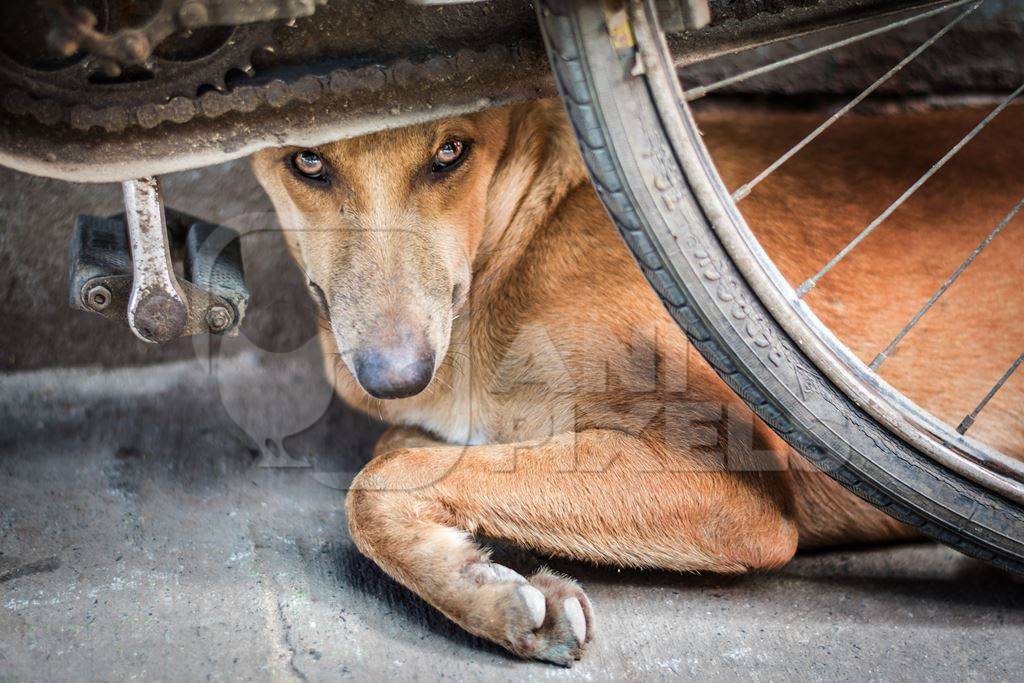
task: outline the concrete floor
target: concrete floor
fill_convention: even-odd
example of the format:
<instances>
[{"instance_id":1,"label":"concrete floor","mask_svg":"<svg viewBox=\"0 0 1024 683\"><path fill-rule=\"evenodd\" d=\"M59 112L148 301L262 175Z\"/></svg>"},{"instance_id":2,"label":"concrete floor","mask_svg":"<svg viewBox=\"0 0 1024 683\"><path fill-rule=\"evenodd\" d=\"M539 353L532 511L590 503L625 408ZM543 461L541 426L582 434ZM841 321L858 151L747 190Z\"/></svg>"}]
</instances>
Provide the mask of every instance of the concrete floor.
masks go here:
<instances>
[{"instance_id":1,"label":"concrete floor","mask_svg":"<svg viewBox=\"0 0 1024 683\"><path fill-rule=\"evenodd\" d=\"M408 680L812 679L823 680L1021 680L1024 675L1024 584L939 546L927 544L801 556L781 572L740 579L601 569L554 561L553 567L582 579L597 612L597 637L585 659L570 670L518 660L461 632L359 555L346 536L342 488L364 459L379 426L329 399L313 349L281 355L244 349L210 369L196 360L108 371L51 369L0 375L0 679L85 680L305 679ZM520 569L541 559L499 550ZM288 452L258 448L270 437ZM302 395L281 393L286 386L302 386Z\"/></svg>"}]
</instances>

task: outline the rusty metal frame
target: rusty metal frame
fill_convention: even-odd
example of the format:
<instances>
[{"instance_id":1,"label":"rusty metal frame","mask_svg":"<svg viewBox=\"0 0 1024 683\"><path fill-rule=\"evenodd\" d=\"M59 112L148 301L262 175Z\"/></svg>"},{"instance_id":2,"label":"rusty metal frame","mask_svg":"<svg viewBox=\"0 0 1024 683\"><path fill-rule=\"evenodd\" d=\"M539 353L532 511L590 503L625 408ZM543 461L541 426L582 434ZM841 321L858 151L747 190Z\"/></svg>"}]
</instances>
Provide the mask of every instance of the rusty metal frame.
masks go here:
<instances>
[{"instance_id":1,"label":"rusty metal frame","mask_svg":"<svg viewBox=\"0 0 1024 683\"><path fill-rule=\"evenodd\" d=\"M380 63L314 69L293 79L244 86L228 93L210 92L194 99L180 97L136 111L76 109L76 126L53 125L51 109L37 108L21 93L6 94L0 111L0 165L39 175L74 181L110 182L196 168L243 157L263 148L286 144L306 146L556 94L538 32L532 27L494 44L444 53L427 44ZM681 65L770 43L789 37L856 23L888 13L935 4L943 0L836 0L787 9L786 2L768 2L779 11L742 15L733 3L711 0L714 23L708 28L670 36L674 62ZM526 12L533 13L526 0L506 0Z\"/></svg>"}]
</instances>

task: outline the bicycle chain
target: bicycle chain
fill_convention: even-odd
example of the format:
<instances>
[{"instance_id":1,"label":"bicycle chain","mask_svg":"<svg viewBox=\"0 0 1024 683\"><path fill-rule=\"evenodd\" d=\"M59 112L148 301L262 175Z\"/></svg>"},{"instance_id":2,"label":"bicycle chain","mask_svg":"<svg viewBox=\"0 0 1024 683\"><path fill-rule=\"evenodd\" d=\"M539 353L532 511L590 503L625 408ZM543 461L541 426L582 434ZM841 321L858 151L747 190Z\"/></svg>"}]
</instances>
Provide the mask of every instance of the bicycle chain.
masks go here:
<instances>
[{"instance_id":1,"label":"bicycle chain","mask_svg":"<svg viewBox=\"0 0 1024 683\"><path fill-rule=\"evenodd\" d=\"M64 124L83 131L98 127L108 132L120 132L133 124L149 129L165 123L185 123L199 116L215 118L234 112L251 112L262 106L280 108L294 101L314 103L326 94L342 96L357 92L379 93L390 83L403 87L414 82L438 83L458 76L460 62L475 62L485 67L497 68L518 58L522 47L497 44L480 50L462 49L450 56L436 56L423 61L400 59L388 63L338 68L321 75L307 74L290 83L279 79L256 85L240 85L225 92L211 90L195 98L176 96L164 103L148 103L137 105L114 105L98 108L83 104L68 106L58 100L34 97L23 89L11 86L3 94L0 104L11 114L33 116L39 123L49 126Z\"/></svg>"}]
</instances>

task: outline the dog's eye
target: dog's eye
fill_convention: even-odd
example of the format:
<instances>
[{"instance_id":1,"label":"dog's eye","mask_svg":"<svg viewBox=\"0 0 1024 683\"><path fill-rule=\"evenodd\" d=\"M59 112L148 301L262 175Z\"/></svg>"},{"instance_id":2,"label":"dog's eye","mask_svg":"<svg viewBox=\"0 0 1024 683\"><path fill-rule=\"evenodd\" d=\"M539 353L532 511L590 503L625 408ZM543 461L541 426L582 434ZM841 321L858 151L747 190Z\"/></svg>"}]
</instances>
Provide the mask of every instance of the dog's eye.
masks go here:
<instances>
[{"instance_id":1,"label":"dog's eye","mask_svg":"<svg viewBox=\"0 0 1024 683\"><path fill-rule=\"evenodd\" d=\"M294 169L303 176L313 179L323 179L324 175L325 165L323 159L315 152L308 150L303 150L292 155L292 164Z\"/></svg>"},{"instance_id":2,"label":"dog's eye","mask_svg":"<svg viewBox=\"0 0 1024 683\"><path fill-rule=\"evenodd\" d=\"M452 139L443 143L436 152L432 164L432 172L443 172L453 170L463 159L469 144L457 139Z\"/></svg>"}]
</instances>

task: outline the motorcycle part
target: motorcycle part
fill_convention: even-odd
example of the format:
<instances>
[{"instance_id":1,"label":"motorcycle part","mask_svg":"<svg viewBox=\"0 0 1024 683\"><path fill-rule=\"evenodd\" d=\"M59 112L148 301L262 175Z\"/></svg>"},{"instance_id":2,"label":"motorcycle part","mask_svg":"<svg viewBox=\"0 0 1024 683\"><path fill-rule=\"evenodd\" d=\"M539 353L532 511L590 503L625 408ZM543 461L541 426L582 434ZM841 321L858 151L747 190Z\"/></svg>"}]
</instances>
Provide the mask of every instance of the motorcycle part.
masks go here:
<instances>
[{"instance_id":1,"label":"motorcycle part","mask_svg":"<svg viewBox=\"0 0 1024 683\"><path fill-rule=\"evenodd\" d=\"M191 99L206 91L224 92L229 74L251 74L253 53L273 48L274 24L266 22L236 26L210 26L178 33L164 40L142 59L124 67L82 51L55 59L52 53L39 49L37 45L46 43L45 24L40 24L40 10L31 3L0 6L0 26L7 26L0 49L0 81L5 84L3 100L7 109L22 110L44 125L87 131L96 126L115 133L130 125L154 125L161 120L157 112L165 112L166 121L182 121L183 106L178 98ZM100 14L105 26L118 27L136 20L129 3L111 0L95 0L93 9ZM80 6L79 11L92 13Z\"/></svg>"},{"instance_id":2,"label":"motorcycle part","mask_svg":"<svg viewBox=\"0 0 1024 683\"><path fill-rule=\"evenodd\" d=\"M124 181L123 190L130 247L133 265L131 289L128 308L128 323L133 332L144 341L162 343L181 336L186 324L188 304L173 272L162 197L157 179L152 177L138 180Z\"/></svg>"},{"instance_id":3,"label":"motorcycle part","mask_svg":"<svg viewBox=\"0 0 1024 683\"><path fill-rule=\"evenodd\" d=\"M248 0L244 2L232 2L228 0L163 0L157 10L139 27L118 28L115 32L107 33L97 29L98 18L89 8L78 6L68 7L59 3L50 6L53 23L46 40L57 54L68 57L81 53L95 57L94 63L107 77L115 78L121 75L125 67L145 64L164 40L176 33L193 31L212 26L232 27L244 24L281 19L292 19L312 15L318 4L324 4L327 0Z\"/></svg>"},{"instance_id":4,"label":"motorcycle part","mask_svg":"<svg viewBox=\"0 0 1024 683\"><path fill-rule=\"evenodd\" d=\"M62 71L70 65L33 51L44 39L32 39L32 11L23 19L0 22L0 164L41 175L79 181L115 181L202 166L242 157L265 147L286 144L311 147L335 139L442 118L555 93L530 4L524 0L495 0L465 5L421 6L378 0L357 3L332 2L290 27L278 21L270 45L262 48L266 37L249 33L275 26L269 22L238 26L221 48L207 33L224 27L205 27L188 38L175 35L163 42L155 55L174 46L180 62L162 61L149 80L130 81L127 74L114 82L92 82ZM711 26L668 36L673 54L679 65L837 26L856 25L868 18L940 3L936 0L836 0L828 2L741 2L710 0ZM979 84L1024 70L1024 63L998 63L972 76ZM35 3L6 3L0 13L12 12ZM226 65L248 59L252 52L252 70ZM1010 33L998 37L1004 43L1024 40L1024 36ZM828 84L843 83L842 71L830 72ZM96 4L109 0L78 0Z\"/></svg>"},{"instance_id":5,"label":"motorcycle part","mask_svg":"<svg viewBox=\"0 0 1024 683\"><path fill-rule=\"evenodd\" d=\"M245 282L238 233L228 228L207 223L187 214L171 210L166 210L166 232L171 253L181 261L184 278L174 280L185 301L185 322L178 335L210 333L235 335L244 316L249 299L249 292ZM106 218L81 214L76 220L72 236L69 281L69 300L72 307L101 315L122 325L130 325L128 314L133 289L133 263L125 215ZM172 338L163 333L175 330L157 320L157 331L150 327L144 341L167 341ZM142 315L142 326L155 317ZM162 333L159 340L154 332Z\"/></svg>"}]
</instances>

